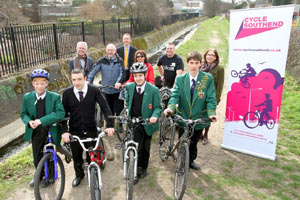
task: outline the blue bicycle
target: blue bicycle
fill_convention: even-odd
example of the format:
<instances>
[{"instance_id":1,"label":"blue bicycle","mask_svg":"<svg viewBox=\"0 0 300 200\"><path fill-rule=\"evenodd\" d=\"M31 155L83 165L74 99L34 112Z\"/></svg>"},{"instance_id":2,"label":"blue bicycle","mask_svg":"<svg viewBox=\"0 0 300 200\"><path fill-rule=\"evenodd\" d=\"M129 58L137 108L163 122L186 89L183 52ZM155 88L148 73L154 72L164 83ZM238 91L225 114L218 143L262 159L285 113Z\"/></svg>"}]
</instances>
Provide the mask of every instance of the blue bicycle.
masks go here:
<instances>
[{"instance_id":1,"label":"blue bicycle","mask_svg":"<svg viewBox=\"0 0 300 200\"><path fill-rule=\"evenodd\" d=\"M61 159L57 154L57 151L66 155L66 159L67 163L71 161L72 154L62 147L63 146L58 147L54 144L51 131L49 131L48 134L47 144L44 146L43 151L44 154L37 167L34 178L34 194L36 200L46 199L59 200L61 199L64 191L65 183L65 172L63 163ZM58 126L63 121L68 119L63 119L63 120L51 126Z\"/></svg>"}]
</instances>

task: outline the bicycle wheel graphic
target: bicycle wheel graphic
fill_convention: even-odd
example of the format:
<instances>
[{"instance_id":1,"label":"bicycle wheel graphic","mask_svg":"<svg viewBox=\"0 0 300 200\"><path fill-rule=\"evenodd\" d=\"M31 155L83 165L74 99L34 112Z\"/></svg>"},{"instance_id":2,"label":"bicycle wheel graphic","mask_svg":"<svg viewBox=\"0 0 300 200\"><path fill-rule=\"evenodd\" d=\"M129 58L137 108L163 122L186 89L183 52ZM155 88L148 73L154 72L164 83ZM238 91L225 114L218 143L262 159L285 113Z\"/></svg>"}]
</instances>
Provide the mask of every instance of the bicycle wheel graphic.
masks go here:
<instances>
[{"instance_id":1,"label":"bicycle wheel graphic","mask_svg":"<svg viewBox=\"0 0 300 200\"><path fill-rule=\"evenodd\" d=\"M250 83L248 81L244 81L243 83L242 81L242 86L245 88L249 88L250 87Z\"/></svg>"},{"instance_id":2,"label":"bicycle wheel graphic","mask_svg":"<svg viewBox=\"0 0 300 200\"><path fill-rule=\"evenodd\" d=\"M266 120L266 127L269 129L273 129L275 125L275 122L273 118L271 116L270 119Z\"/></svg>"},{"instance_id":3,"label":"bicycle wheel graphic","mask_svg":"<svg viewBox=\"0 0 300 200\"><path fill-rule=\"evenodd\" d=\"M238 76L238 72L234 70L231 71L231 76L235 78L236 77Z\"/></svg>"},{"instance_id":4,"label":"bicycle wheel graphic","mask_svg":"<svg viewBox=\"0 0 300 200\"><path fill-rule=\"evenodd\" d=\"M252 129L257 127L259 123L259 116L254 112L250 112L246 113L243 119L245 126L251 129Z\"/></svg>"}]
</instances>

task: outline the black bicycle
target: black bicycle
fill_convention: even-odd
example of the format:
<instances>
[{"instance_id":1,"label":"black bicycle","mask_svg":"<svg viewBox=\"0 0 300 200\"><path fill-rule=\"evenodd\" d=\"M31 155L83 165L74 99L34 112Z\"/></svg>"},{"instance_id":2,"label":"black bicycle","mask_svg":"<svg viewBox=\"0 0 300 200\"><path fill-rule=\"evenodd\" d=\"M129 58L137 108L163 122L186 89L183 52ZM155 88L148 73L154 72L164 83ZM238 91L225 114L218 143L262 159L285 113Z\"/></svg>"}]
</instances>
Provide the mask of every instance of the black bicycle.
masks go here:
<instances>
[{"instance_id":1,"label":"black bicycle","mask_svg":"<svg viewBox=\"0 0 300 200\"><path fill-rule=\"evenodd\" d=\"M37 167L34 178L34 191L35 199L39 200L44 199L53 199L60 200L63 194L65 185L65 172L63 163L57 152L63 153L66 157L66 161L68 164L71 160L72 156L66 149L61 146L56 146L53 141L51 131L48 131L48 135L47 142L43 149L43 154L44 154ZM62 121L69 120L66 118L55 123L50 126L61 126ZM40 184L43 180L44 184Z\"/></svg>"},{"instance_id":2,"label":"black bicycle","mask_svg":"<svg viewBox=\"0 0 300 200\"><path fill-rule=\"evenodd\" d=\"M168 132L164 132L160 137L160 141L163 141L160 146L160 157L162 161L166 161L170 155L176 162L176 167L174 185L174 195L176 200L180 200L183 198L187 183L187 179L189 166L189 148L190 140L193 135L195 126L199 124L202 125L208 125L211 120L208 118L201 118L196 120L188 119L184 119L179 115L173 114L172 117L168 117L170 124L171 130ZM175 136L175 126L184 126L184 133L179 139L176 144L174 144ZM177 156L174 154L177 150Z\"/></svg>"},{"instance_id":3,"label":"black bicycle","mask_svg":"<svg viewBox=\"0 0 300 200\"><path fill-rule=\"evenodd\" d=\"M121 144L117 144L116 147L122 149L123 161L123 168L124 172L123 174L126 181L126 198L127 200L131 200L133 196L133 188L134 182L137 178L137 174L138 152L138 143L133 140L133 133L135 128L140 125L148 125L149 123L149 119L132 118L125 116L110 116L110 118L115 119L122 121L127 124L127 127L125 136Z\"/></svg>"}]
</instances>

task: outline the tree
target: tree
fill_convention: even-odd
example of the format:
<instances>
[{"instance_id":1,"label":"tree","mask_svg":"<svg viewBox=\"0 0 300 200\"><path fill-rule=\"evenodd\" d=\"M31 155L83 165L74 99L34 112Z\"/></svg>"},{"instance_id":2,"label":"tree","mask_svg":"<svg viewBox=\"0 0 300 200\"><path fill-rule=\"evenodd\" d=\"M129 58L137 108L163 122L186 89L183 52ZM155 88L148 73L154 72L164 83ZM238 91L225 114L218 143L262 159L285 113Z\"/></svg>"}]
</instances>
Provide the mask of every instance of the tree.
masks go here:
<instances>
[{"instance_id":1,"label":"tree","mask_svg":"<svg viewBox=\"0 0 300 200\"><path fill-rule=\"evenodd\" d=\"M18 0L18 2L23 8L23 14L27 17L29 17L31 22L36 23L42 22L41 21L40 11L39 4L43 3L42 2L42 0Z\"/></svg>"},{"instance_id":2,"label":"tree","mask_svg":"<svg viewBox=\"0 0 300 200\"><path fill-rule=\"evenodd\" d=\"M7 26L13 24L23 24L28 22L30 20L24 16L20 10L17 3L14 1L0 0L0 26Z\"/></svg>"},{"instance_id":3,"label":"tree","mask_svg":"<svg viewBox=\"0 0 300 200\"><path fill-rule=\"evenodd\" d=\"M100 20L108 17L108 14L103 6L101 1L98 0L91 3L82 4L80 7L80 11L79 12L81 17L83 17L92 20Z\"/></svg>"},{"instance_id":4,"label":"tree","mask_svg":"<svg viewBox=\"0 0 300 200\"><path fill-rule=\"evenodd\" d=\"M77 7L81 5L81 4L85 4L89 2L89 0L73 0L72 2L72 6L75 7Z\"/></svg>"},{"instance_id":5,"label":"tree","mask_svg":"<svg viewBox=\"0 0 300 200\"><path fill-rule=\"evenodd\" d=\"M205 15L209 17L213 17L219 14L220 6L220 0L204 0L204 11Z\"/></svg>"},{"instance_id":6,"label":"tree","mask_svg":"<svg viewBox=\"0 0 300 200\"><path fill-rule=\"evenodd\" d=\"M293 0L274 0L273 3L274 6L285 5L294 3L293 2Z\"/></svg>"}]
</instances>

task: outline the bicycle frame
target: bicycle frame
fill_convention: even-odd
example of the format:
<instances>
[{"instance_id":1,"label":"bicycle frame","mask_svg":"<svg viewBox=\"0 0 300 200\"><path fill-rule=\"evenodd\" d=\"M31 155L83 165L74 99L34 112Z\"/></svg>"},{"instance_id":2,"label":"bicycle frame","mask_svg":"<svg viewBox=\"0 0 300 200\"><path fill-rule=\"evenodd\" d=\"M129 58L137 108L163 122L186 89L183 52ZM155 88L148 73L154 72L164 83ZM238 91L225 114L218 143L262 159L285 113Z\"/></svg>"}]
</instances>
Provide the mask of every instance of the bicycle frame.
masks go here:
<instances>
[{"instance_id":1,"label":"bicycle frame","mask_svg":"<svg viewBox=\"0 0 300 200\"><path fill-rule=\"evenodd\" d=\"M71 141L78 141L84 151L89 152L90 158L91 158L91 162L88 167L87 172L88 170L88 183L90 188L90 175L91 167L96 167L97 171L98 181L100 191L102 188L102 182L100 166L102 162L105 163L106 161L105 154L104 152L103 158L99 160L99 163L95 157L95 153L97 154L99 153L95 151L99 148L100 139L106 136L106 134L105 132L101 132L98 137L99 138L91 138L81 139L77 136L73 135ZM94 148L91 148L87 149L84 144L85 143L90 142L94 142L92 141L96 141L96 144Z\"/></svg>"}]
</instances>

